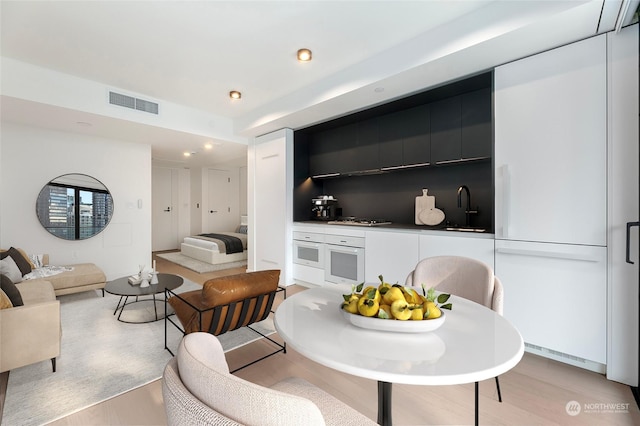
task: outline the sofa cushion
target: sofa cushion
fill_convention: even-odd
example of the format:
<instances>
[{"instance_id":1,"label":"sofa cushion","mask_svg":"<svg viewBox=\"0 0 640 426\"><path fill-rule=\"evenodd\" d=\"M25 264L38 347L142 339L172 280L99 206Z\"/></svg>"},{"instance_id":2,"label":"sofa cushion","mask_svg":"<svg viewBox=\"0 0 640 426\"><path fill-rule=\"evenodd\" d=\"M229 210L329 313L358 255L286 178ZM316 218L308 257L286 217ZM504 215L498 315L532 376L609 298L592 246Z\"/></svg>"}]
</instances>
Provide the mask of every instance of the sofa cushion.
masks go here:
<instances>
[{"instance_id":1,"label":"sofa cushion","mask_svg":"<svg viewBox=\"0 0 640 426\"><path fill-rule=\"evenodd\" d=\"M50 282L43 280L28 280L16 285L16 286L19 291L25 305L37 304L38 303L54 301L56 300L56 295Z\"/></svg>"},{"instance_id":2,"label":"sofa cushion","mask_svg":"<svg viewBox=\"0 0 640 426\"><path fill-rule=\"evenodd\" d=\"M2 309L6 309L14 307L11 301L5 292L1 289L0 290L0 310Z\"/></svg>"},{"instance_id":3,"label":"sofa cushion","mask_svg":"<svg viewBox=\"0 0 640 426\"><path fill-rule=\"evenodd\" d=\"M15 284L14 285L13 281L7 276L3 274L0 277L0 289L7 295L11 302L13 306L23 306L23 300L21 295Z\"/></svg>"},{"instance_id":4,"label":"sofa cushion","mask_svg":"<svg viewBox=\"0 0 640 426\"><path fill-rule=\"evenodd\" d=\"M14 260L20 271L22 276L32 271L32 265L27 254L23 250L10 247L10 249L0 254L0 258L5 259L8 255Z\"/></svg>"},{"instance_id":5,"label":"sofa cushion","mask_svg":"<svg viewBox=\"0 0 640 426\"><path fill-rule=\"evenodd\" d=\"M18 267L12 257L8 256L1 260L0 261L0 274L6 275L13 283L18 283L22 281L22 275Z\"/></svg>"}]
</instances>

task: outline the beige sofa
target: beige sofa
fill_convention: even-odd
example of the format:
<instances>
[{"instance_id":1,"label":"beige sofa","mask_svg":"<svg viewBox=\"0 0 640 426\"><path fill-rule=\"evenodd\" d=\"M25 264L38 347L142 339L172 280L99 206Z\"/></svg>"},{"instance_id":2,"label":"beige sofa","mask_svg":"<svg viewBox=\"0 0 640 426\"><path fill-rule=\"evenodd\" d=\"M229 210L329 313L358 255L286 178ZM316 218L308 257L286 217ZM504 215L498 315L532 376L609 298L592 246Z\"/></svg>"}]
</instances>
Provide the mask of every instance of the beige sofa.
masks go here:
<instances>
[{"instance_id":1,"label":"beige sofa","mask_svg":"<svg viewBox=\"0 0 640 426\"><path fill-rule=\"evenodd\" d=\"M41 281L49 281L53 287L56 296L65 295L90 290L102 289L104 296L104 289L106 282L106 277L103 271L93 263L80 263L82 264L66 265L74 268L73 270L64 272L51 276L30 280L34 282ZM48 256L44 255L44 265L48 265Z\"/></svg>"},{"instance_id":2,"label":"beige sofa","mask_svg":"<svg viewBox=\"0 0 640 426\"><path fill-rule=\"evenodd\" d=\"M55 373L55 358L60 355L61 336L60 303L56 298L53 287L50 282L39 280L20 282L16 287L19 291L24 305L0 310L0 373L27 365L51 359L53 369Z\"/></svg>"},{"instance_id":3,"label":"beige sofa","mask_svg":"<svg viewBox=\"0 0 640 426\"><path fill-rule=\"evenodd\" d=\"M82 264L64 265L74 268L70 271L67 271L50 276L22 281L37 282L49 282L53 287L56 296L57 296L92 290L102 289L104 296L104 288L106 284L106 277L103 271L99 267L92 263L80 263ZM42 264L45 266L49 265L49 254L42 255ZM34 264L26 255L23 250L18 249L28 261L32 268L36 268Z\"/></svg>"}]
</instances>

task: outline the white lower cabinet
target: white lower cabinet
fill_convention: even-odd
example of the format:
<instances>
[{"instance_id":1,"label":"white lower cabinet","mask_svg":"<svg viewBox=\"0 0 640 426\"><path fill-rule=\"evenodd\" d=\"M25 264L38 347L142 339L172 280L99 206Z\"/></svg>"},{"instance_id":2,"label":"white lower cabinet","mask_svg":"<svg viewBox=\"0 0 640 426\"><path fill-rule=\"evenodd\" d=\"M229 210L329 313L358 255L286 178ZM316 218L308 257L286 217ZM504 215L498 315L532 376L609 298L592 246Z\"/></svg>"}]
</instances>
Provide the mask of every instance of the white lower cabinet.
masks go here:
<instances>
[{"instance_id":1,"label":"white lower cabinet","mask_svg":"<svg viewBox=\"0 0 640 426\"><path fill-rule=\"evenodd\" d=\"M577 365L585 361L606 365L607 280L607 247L496 240L495 274L502 280L504 288L504 315L521 333L525 342L536 351L549 353L556 358L564 358Z\"/></svg>"},{"instance_id":2,"label":"white lower cabinet","mask_svg":"<svg viewBox=\"0 0 640 426\"><path fill-rule=\"evenodd\" d=\"M420 259L438 256L462 256L472 258L481 261L494 269L494 238L484 238L460 236L454 236L453 234L444 236L438 235L421 235L419 243L419 255Z\"/></svg>"},{"instance_id":3,"label":"white lower cabinet","mask_svg":"<svg viewBox=\"0 0 640 426\"><path fill-rule=\"evenodd\" d=\"M412 233L407 233L384 231L367 231L365 241L365 281L368 283L379 283L379 275L383 276L386 282L404 284L405 280L408 275L415 267L419 260L418 255L418 243L419 235Z\"/></svg>"},{"instance_id":4,"label":"white lower cabinet","mask_svg":"<svg viewBox=\"0 0 640 426\"><path fill-rule=\"evenodd\" d=\"M310 284L318 286L323 286L325 279L325 272L323 268L320 268L304 265L293 263L293 279L299 284L309 286L306 284Z\"/></svg>"}]
</instances>

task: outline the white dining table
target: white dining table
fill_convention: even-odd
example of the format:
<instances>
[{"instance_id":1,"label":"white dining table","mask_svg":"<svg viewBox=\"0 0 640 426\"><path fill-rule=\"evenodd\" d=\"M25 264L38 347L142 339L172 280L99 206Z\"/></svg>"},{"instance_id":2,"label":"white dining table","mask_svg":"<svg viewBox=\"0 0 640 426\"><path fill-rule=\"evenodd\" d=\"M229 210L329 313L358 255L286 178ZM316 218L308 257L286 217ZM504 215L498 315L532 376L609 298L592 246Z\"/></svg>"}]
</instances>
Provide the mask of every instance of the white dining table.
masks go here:
<instances>
[{"instance_id":1,"label":"white dining table","mask_svg":"<svg viewBox=\"0 0 640 426\"><path fill-rule=\"evenodd\" d=\"M307 358L327 367L349 374L378 381L378 425L392 425L391 400L392 384L433 385L451 385L477 382L499 376L517 365L524 353L524 343L521 335L507 320L490 309L471 301L451 295L450 301L454 309L445 312L446 319L438 329L430 332L410 333L372 330L355 326L341 313L342 295L349 293L349 288L337 286L310 288L288 297L280 304L275 313L275 327L279 334L289 346Z\"/></svg>"}]
</instances>

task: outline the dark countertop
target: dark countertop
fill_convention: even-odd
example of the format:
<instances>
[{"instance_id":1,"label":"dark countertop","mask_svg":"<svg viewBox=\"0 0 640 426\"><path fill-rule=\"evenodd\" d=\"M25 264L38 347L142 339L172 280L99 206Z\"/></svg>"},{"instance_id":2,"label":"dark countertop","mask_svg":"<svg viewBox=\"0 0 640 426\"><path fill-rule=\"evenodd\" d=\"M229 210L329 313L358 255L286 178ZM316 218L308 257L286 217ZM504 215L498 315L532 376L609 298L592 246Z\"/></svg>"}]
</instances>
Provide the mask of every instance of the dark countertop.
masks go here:
<instances>
[{"instance_id":1,"label":"dark countertop","mask_svg":"<svg viewBox=\"0 0 640 426\"><path fill-rule=\"evenodd\" d=\"M328 224L327 221L311 220L306 221L295 221L294 225L298 224L305 225L311 225L345 227L364 230L393 230L416 231L433 231L458 235L488 235L493 236L493 233L490 229L483 232L478 232L455 229L447 229L448 225L442 224L435 226L408 224L395 223L384 225L366 226L343 224ZM459 228L456 225L451 227Z\"/></svg>"}]
</instances>

